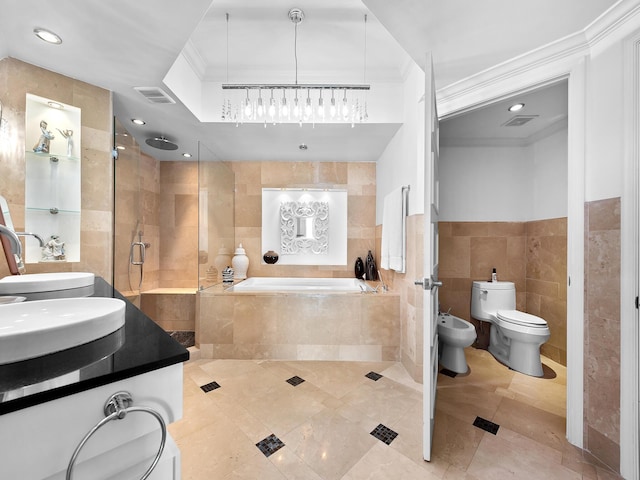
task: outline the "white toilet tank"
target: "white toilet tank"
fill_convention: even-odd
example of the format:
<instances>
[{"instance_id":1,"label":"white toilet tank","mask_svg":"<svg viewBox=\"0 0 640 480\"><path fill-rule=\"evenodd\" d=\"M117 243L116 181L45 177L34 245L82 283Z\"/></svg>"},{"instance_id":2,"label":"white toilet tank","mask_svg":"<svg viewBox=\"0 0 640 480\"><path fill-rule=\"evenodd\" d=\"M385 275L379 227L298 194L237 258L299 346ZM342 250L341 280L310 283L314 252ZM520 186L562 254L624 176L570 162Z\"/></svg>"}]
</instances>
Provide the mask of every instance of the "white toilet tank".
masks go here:
<instances>
[{"instance_id":1,"label":"white toilet tank","mask_svg":"<svg viewBox=\"0 0 640 480\"><path fill-rule=\"evenodd\" d=\"M497 310L516 310L516 297L515 286L513 282L501 281L496 282L482 281L474 281L472 286L471 309L471 316L477 320L488 321L494 321Z\"/></svg>"}]
</instances>

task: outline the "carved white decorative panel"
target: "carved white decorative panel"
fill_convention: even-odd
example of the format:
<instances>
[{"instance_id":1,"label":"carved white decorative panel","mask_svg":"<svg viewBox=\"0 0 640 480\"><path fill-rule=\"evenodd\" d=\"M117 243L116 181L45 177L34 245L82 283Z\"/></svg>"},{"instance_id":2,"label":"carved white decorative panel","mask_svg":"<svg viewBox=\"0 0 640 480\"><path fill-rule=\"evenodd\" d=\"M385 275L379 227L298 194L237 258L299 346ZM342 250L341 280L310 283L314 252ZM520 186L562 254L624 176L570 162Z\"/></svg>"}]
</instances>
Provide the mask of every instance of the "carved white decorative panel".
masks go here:
<instances>
[{"instance_id":1,"label":"carved white decorative panel","mask_svg":"<svg viewBox=\"0 0 640 480\"><path fill-rule=\"evenodd\" d=\"M278 264L301 265L346 265L347 243L347 191L343 190L284 188L280 189L266 188L262 190L262 254L271 249L279 254Z\"/></svg>"},{"instance_id":2,"label":"carved white decorative panel","mask_svg":"<svg viewBox=\"0 0 640 480\"><path fill-rule=\"evenodd\" d=\"M281 245L280 254L284 255L306 253L319 255L328 253L329 229L329 202L312 201L308 202L287 201L280 204L280 225Z\"/></svg>"}]
</instances>

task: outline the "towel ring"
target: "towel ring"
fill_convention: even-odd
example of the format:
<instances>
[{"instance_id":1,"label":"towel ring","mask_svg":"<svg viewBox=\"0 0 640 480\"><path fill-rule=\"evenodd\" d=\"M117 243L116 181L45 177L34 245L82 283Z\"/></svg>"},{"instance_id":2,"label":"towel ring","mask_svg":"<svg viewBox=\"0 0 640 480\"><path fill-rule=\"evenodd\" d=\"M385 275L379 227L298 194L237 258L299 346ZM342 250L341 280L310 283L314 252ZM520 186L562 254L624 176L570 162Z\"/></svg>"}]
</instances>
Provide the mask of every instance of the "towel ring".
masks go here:
<instances>
[{"instance_id":1,"label":"towel ring","mask_svg":"<svg viewBox=\"0 0 640 480\"><path fill-rule=\"evenodd\" d=\"M128 413L135 412L145 412L154 416L160 424L162 437L159 449L151 465L143 475L140 480L146 480L157 465L165 447L167 431L165 422L161 415L156 411L147 407L137 407L131 406L133 402L132 396L127 392L122 391L114 394L105 402L104 411L105 417L89 431L77 446L70 460L66 474L66 480L71 480L74 466L81 450L93 434L103 426L112 420L117 419L123 419Z\"/></svg>"}]
</instances>

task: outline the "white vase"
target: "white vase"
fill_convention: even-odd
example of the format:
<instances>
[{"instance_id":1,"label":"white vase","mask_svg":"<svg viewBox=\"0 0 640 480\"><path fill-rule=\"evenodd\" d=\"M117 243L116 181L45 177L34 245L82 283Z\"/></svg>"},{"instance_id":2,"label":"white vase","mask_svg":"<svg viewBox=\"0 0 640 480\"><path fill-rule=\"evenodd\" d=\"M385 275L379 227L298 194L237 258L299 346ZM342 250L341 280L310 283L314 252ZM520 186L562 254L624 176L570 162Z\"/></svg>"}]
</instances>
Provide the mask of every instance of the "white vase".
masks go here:
<instances>
[{"instance_id":1,"label":"white vase","mask_svg":"<svg viewBox=\"0 0 640 480\"><path fill-rule=\"evenodd\" d=\"M226 267L231 266L231 257L230 252L226 247L221 247L218 252L218 254L215 258L214 263L217 273L218 279L222 279L222 273Z\"/></svg>"},{"instance_id":2,"label":"white vase","mask_svg":"<svg viewBox=\"0 0 640 480\"><path fill-rule=\"evenodd\" d=\"M249 259L245 253L245 250L242 246L241 242L235 252L234 256L232 260L232 266L234 270L234 279L238 280L247 279L247 272L249 265Z\"/></svg>"}]
</instances>

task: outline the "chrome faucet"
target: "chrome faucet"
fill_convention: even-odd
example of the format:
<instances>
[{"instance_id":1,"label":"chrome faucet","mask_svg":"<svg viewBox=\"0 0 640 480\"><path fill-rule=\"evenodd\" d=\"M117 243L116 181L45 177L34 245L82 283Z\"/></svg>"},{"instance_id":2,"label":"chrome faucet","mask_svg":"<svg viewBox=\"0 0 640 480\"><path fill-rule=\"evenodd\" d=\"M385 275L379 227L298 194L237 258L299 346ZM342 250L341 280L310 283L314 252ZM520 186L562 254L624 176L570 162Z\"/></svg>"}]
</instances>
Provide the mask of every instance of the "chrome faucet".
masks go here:
<instances>
[{"instance_id":1,"label":"chrome faucet","mask_svg":"<svg viewBox=\"0 0 640 480\"><path fill-rule=\"evenodd\" d=\"M380 288L381 288L383 292L387 292L388 291L388 287L384 281L380 271L378 270L377 269L378 276L381 282L381 284L376 287L375 291L377 292L379 287Z\"/></svg>"},{"instance_id":2,"label":"chrome faucet","mask_svg":"<svg viewBox=\"0 0 640 480\"><path fill-rule=\"evenodd\" d=\"M18 269L21 273L24 271L24 264L22 258L22 246L19 238L16 232L1 224L0 225L0 234L4 235L8 238L11 248L13 254L15 258Z\"/></svg>"},{"instance_id":3,"label":"chrome faucet","mask_svg":"<svg viewBox=\"0 0 640 480\"><path fill-rule=\"evenodd\" d=\"M40 246L42 249L45 245L45 243L41 236L35 233L27 232L15 232L15 233L18 237L21 236L32 236L38 240Z\"/></svg>"}]
</instances>

